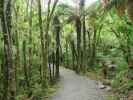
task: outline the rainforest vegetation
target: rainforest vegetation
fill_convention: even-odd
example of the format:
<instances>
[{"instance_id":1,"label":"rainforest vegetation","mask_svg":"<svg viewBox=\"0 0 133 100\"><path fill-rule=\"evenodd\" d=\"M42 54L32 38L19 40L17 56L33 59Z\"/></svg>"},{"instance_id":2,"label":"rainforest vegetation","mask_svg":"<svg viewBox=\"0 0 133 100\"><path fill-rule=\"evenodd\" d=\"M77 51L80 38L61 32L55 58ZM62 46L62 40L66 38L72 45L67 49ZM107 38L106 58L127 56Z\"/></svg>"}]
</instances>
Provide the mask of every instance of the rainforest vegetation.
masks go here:
<instances>
[{"instance_id":1,"label":"rainforest vegetation","mask_svg":"<svg viewBox=\"0 0 133 100\"><path fill-rule=\"evenodd\" d=\"M95 79L102 82L107 85L111 86L111 95L115 95L116 98L112 100L133 100L133 0L97 0L91 4L86 3L92 0L72 0L73 4L64 3L59 0L0 0L0 100L45 100L48 96L53 94L53 92L56 92L57 84L60 86L60 68L63 67L70 69L74 71L78 74L87 76L89 78L91 73L94 74L90 76L96 77ZM123 97L126 99L119 99Z\"/></svg>"}]
</instances>

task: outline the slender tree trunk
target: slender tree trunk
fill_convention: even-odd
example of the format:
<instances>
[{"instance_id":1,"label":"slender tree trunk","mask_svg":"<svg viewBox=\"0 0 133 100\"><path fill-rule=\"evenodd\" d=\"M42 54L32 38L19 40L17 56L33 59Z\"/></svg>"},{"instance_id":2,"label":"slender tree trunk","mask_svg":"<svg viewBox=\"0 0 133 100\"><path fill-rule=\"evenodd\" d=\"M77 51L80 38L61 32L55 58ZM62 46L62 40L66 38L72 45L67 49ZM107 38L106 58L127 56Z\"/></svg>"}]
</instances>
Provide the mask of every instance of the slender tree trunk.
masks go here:
<instances>
[{"instance_id":1,"label":"slender tree trunk","mask_svg":"<svg viewBox=\"0 0 133 100\"><path fill-rule=\"evenodd\" d=\"M16 73L15 71L16 75L16 83L18 83L18 78L17 77L17 76L19 72L18 71L20 70L18 70L20 67L20 49L19 51L20 47L19 38L18 25L18 11L19 11L18 7L16 7L15 12L15 21L16 19L15 23L16 23L15 27L15 31L16 35L15 33L16 40L15 38L16 44L16 51L17 49L16 56ZM17 85L17 89L16 87L17 90L15 91L18 91L18 84Z\"/></svg>"},{"instance_id":2,"label":"slender tree trunk","mask_svg":"<svg viewBox=\"0 0 133 100\"><path fill-rule=\"evenodd\" d=\"M27 86L27 90L29 87L29 78L28 73L27 64L26 51L26 41L24 39L23 44L23 59L24 67L24 71L25 81Z\"/></svg>"},{"instance_id":3,"label":"slender tree trunk","mask_svg":"<svg viewBox=\"0 0 133 100\"><path fill-rule=\"evenodd\" d=\"M74 69L75 71L75 57L73 47L71 47L72 60L73 71Z\"/></svg>"},{"instance_id":4,"label":"slender tree trunk","mask_svg":"<svg viewBox=\"0 0 133 100\"><path fill-rule=\"evenodd\" d=\"M32 3L33 3L33 0L30 1L31 3L30 3L30 12L29 12L29 45L31 45L29 46L29 66L28 66L29 68L28 68L29 75L28 76L29 76L29 82L30 82L32 76ZM30 83L29 84L30 84Z\"/></svg>"},{"instance_id":5,"label":"slender tree trunk","mask_svg":"<svg viewBox=\"0 0 133 100\"><path fill-rule=\"evenodd\" d=\"M59 52L60 44L60 22L58 16L54 16L53 22L56 34L56 77L59 78L59 72L60 58L60 52L59 54L60 50Z\"/></svg>"},{"instance_id":6,"label":"slender tree trunk","mask_svg":"<svg viewBox=\"0 0 133 100\"><path fill-rule=\"evenodd\" d=\"M49 73L50 81L51 83L53 79L52 78L52 74L51 63L49 61Z\"/></svg>"},{"instance_id":7,"label":"slender tree trunk","mask_svg":"<svg viewBox=\"0 0 133 100\"><path fill-rule=\"evenodd\" d=\"M75 65L75 61L77 56L76 55L75 45L73 40L70 41L70 42L72 54L72 58L73 62L72 60L73 64L73 70L76 70Z\"/></svg>"},{"instance_id":8,"label":"slender tree trunk","mask_svg":"<svg viewBox=\"0 0 133 100\"><path fill-rule=\"evenodd\" d=\"M11 18L12 20L11 13L12 15L11 10L11 4L12 0L8 0L8 1L3 0L1 1L2 5L1 3L2 7L2 18L1 16L2 27L4 42L4 59L5 57L4 64L4 79L5 81L3 82L4 86L4 96L3 94L4 100L15 100L16 94L16 87L15 72L15 66L13 66L12 53L12 47L11 43L12 45L11 29L12 29L11 24Z\"/></svg>"},{"instance_id":9,"label":"slender tree trunk","mask_svg":"<svg viewBox=\"0 0 133 100\"><path fill-rule=\"evenodd\" d=\"M82 25L83 29L83 68L84 66L83 70L86 71L87 63L87 58L86 54L87 56L86 47L86 28L85 15L83 17L83 27Z\"/></svg>"},{"instance_id":10,"label":"slender tree trunk","mask_svg":"<svg viewBox=\"0 0 133 100\"><path fill-rule=\"evenodd\" d=\"M18 68L20 68L20 52L19 47L20 49L19 42L19 37L18 30L16 28L16 51L17 49L16 56L16 67L15 71L16 83L19 83L17 82L18 80L17 76L18 72ZM15 27L17 28L17 26ZM17 86L18 86L18 85L17 84ZM18 89L17 88L17 90L18 90Z\"/></svg>"},{"instance_id":11,"label":"slender tree trunk","mask_svg":"<svg viewBox=\"0 0 133 100\"><path fill-rule=\"evenodd\" d=\"M42 52L39 53L40 61L39 67L40 79L40 83L44 82L41 80L43 79L42 72L43 74L42 67Z\"/></svg>"},{"instance_id":12,"label":"slender tree trunk","mask_svg":"<svg viewBox=\"0 0 133 100\"><path fill-rule=\"evenodd\" d=\"M86 25L85 20L85 1L87 0L80 0L79 6L80 8L80 18L82 22L81 23L81 28L83 35L82 34L83 38L83 51L81 53L81 57L82 55L81 59L82 63L81 61L81 67L82 65L81 71L85 71L87 63L86 65L86 27L85 23Z\"/></svg>"},{"instance_id":13,"label":"slender tree trunk","mask_svg":"<svg viewBox=\"0 0 133 100\"><path fill-rule=\"evenodd\" d=\"M89 62L91 53L91 36L89 31L87 32L88 34L88 42L89 40L88 45L88 52L89 52L87 56L89 56L87 58L89 59L88 62Z\"/></svg>"},{"instance_id":14,"label":"slender tree trunk","mask_svg":"<svg viewBox=\"0 0 133 100\"><path fill-rule=\"evenodd\" d=\"M55 76L55 55L54 51L52 55L53 67L53 79Z\"/></svg>"},{"instance_id":15,"label":"slender tree trunk","mask_svg":"<svg viewBox=\"0 0 133 100\"><path fill-rule=\"evenodd\" d=\"M4 81L5 76L4 69L4 55L2 53L1 58L3 57L3 59L0 59L1 61L1 72L0 77L1 75L0 79L1 77L0 81L1 79L0 83L1 87L0 85L1 90L0 91L1 91L0 100L3 100L4 98L4 94L5 92L4 87L5 79Z\"/></svg>"},{"instance_id":16,"label":"slender tree trunk","mask_svg":"<svg viewBox=\"0 0 133 100\"><path fill-rule=\"evenodd\" d=\"M60 61L59 56L59 47L57 47L56 52L56 77L59 78L59 62L60 64L59 59Z\"/></svg>"},{"instance_id":17,"label":"slender tree trunk","mask_svg":"<svg viewBox=\"0 0 133 100\"><path fill-rule=\"evenodd\" d=\"M66 65L64 66L69 67L69 60L68 47L68 41L66 39L66 45L65 43L66 47L65 45L66 51Z\"/></svg>"},{"instance_id":18,"label":"slender tree trunk","mask_svg":"<svg viewBox=\"0 0 133 100\"><path fill-rule=\"evenodd\" d=\"M77 67L78 65L77 71L79 74L81 67L81 59L82 61L81 56L81 22L79 17L77 17L76 20L76 24L77 38L77 50L78 56L78 60Z\"/></svg>"},{"instance_id":19,"label":"slender tree trunk","mask_svg":"<svg viewBox=\"0 0 133 100\"><path fill-rule=\"evenodd\" d=\"M94 65L96 58L96 42L97 36L96 35L97 31L98 30L94 29L93 41L92 46L92 53L91 57L90 64L92 67Z\"/></svg>"},{"instance_id":20,"label":"slender tree trunk","mask_svg":"<svg viewBox=\"0 0 133 100\"><path fill-rule=\"evenodd\" d=\"M43 69L42 74L42 86L44 89L43 90L45 90L46 87L47 89L48 84L47 83L47 74L48 64L47 66L48 62L47 53L47 47L46 49L47 45L46 47L47 43L44 45L44 43L48 40L45 38L46 39L44 42L44 36L43 29L42 24L43 26L42 19L42 13L41 6L41 2L42 1L38 0L38 15L39 23L40 33L41 41L42 55L42 71ZM45 37L47 37L46 35Z\"/></svg>"},{"instance_id":21,"label":"slender tree trunk","mask_svg":"<svg viewBox=\"0 0 133 100\"><path fill-rule=\"evenodd\" d=\"M54 1L52 9L50 11L51 0L49 0L48 5L48 11L46 23L46 29L44 39L45 37L45 49L44 56L45 62L44 66L46 66L48 68L48 43L49 33L50 23L52 18L57 4L59 0L56 0ZM49 77L47 75L47 71L48 69L46 69L45 74L46 72L46 76L44 77Z\"/></svg>"}]
</instances>

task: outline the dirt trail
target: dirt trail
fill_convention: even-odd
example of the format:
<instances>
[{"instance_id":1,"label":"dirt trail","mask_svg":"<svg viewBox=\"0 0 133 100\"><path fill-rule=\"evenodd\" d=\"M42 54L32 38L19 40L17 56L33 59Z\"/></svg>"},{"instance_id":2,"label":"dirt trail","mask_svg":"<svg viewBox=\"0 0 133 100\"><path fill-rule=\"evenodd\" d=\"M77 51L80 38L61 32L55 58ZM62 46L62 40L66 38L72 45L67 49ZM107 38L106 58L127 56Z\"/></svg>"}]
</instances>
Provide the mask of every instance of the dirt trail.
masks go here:
<instances>
[{"instance_id":1,"label":"dirt trail","mask_svg":"<svg viewBox=\"0 0 133 100\"><path fill-rule=\"evenodd\" d=\"M93 80L91 80L84 76L81 76L70 70L63 68L60 69L61 78L60 82L61 86L59 90L57 92L50 100L107 100L105 99L104 98L103 91L98 89L97 82Z\"/></svg>"}]
</instances>

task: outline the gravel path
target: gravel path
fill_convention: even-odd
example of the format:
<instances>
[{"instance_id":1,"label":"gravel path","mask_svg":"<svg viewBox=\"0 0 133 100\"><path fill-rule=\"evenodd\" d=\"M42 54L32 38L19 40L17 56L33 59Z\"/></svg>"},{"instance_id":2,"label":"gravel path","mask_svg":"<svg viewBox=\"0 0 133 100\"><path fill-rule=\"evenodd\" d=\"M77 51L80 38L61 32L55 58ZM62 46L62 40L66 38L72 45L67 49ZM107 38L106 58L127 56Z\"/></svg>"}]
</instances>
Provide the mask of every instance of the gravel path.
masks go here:
<instances>
[{"instance_id":1,"label":"gravel path","mask_svg":"<svg viewBox=\"0 0 133 100\"><path fill-rule=\"evenodd\" d=\"M72 71L67 69L61 68L60 70L61 78L60 82L61 86L57 92L51 99L52 100L105 100L103 95L103 91L98 89L97 82L93 80L91 80L84 76L81 76Z\"/></svg>"}]
</instances>

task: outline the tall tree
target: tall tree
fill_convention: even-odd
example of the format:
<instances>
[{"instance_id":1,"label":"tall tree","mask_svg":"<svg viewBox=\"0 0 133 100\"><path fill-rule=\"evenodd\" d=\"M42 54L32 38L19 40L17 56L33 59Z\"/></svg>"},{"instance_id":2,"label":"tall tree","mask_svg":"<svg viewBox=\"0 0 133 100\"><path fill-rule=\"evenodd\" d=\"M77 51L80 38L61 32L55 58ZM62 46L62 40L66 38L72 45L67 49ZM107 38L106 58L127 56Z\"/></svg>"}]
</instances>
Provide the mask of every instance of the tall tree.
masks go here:
<instances>
[{"instance_id":1,"label":"tall tree","mask_svg":"<svg viewBox=\"0 0 133 100\"><path fill-rule=\"evenodd\" d=\"M14 21L15 24L15 28L14 26L15 32L15 38L16 52L15 62L16 66L16 84L18 79L17 73L18 75L19 71L18 73L18 67L19 69L21 64L20 63L20 45L19 36L18 23L18 18L19 6L15 4L14 5L14 11L15 15L14 13L15 19L15 23ZM18 86L18 85L17 84L17 86ZM18 88L17 89L18 91Z\"/></svg>"},{"instance_id":2,"label":"tall tree","mask_svg":"<svg viewBox=\"0 0 133 100\"><path fill-rule=\"evenodd\" d=\"M46 23L45 36L44 35L45 40L45 44L44 48L45 46L44 58L45 62L44 65L47 69L48 67L48 44L49 40L48 42L49 34L50 22L51 22L55 9L57 4L59 0L54 0L54 2L51 10L50 11L51 4L51 0L49 0L48 3L48 10L47 14L48 12L46 19ZM46 74L47 72L48 71L45 72ZM47 78L47 73L46 75Z\"/></svg>"},{"instance_id":3,"label":"tall tree","mask_svg":"<svg viewBox=\"0 0 133 100\"><path fill-rule=\"evenodd\" d=\"M2 11L2 18L1 16L2 27L4 42L4 79L5 81L3 82L4 86L4 91L3 100L15 100L16 92L16 88L15 73L15 66L13 66L12 53L12 33L11 35L12 31L11 33L12 26L11 28L12 20L11 14L12 16L11 8L11 4L12 0L3 0L1 1Z\"/></svg>"},{"instance_id":4,"label":"tall tree","mask_svg":"<svg viewBox=\"0 0 133 100\"><path fill-rule=\"evenodd\" d=\"M98 29L94 28L93 36L92 49L91 53L93 54L91 54L90 65L94 65L96 58L95 60L96 56L96 47L97 35L97 30Z\"/></svg>"},{"instance_id":5,"label":"tall tree","mask_svg":"<svg viewBox=\"0 0 133 100\"><path fill-rule=\"evenodd\" d=\"M59 49L60 47L60 22L58 16L54 16L53 22L54 26L54 28L56 35L56 77L59 78L59 71L60 57Z\"/></svg>"},{"instance_id":6,"label":"tall tree","mask_svg":"<svg viewBox=\"0 0 133 100\"><path fill-rule=\"evenodd\" d=\"M78 17L77 15L75 24L77 35L77 55L78 53L77 63L78 69L77 67L77 72L80 72L81 66L81 59L82 61L81 56L81 21L79 15Z\"/></svg>"},{"instance_id":7,"label":"tall tree","mask_svg":"<svg viewBox=\"0 0 133 100\"><path fill-rule=\"evenodd\" d=\"M24 67L23 66L24 69L24 74L26 85L27 90L29 90L30 85L29 82L28 70L27 63L26 50L26 40L24 40L23 43L23 49L22 47L23 51L22 49L23 53L23 59L24 65L23 63Z\"/></svg>"},{"instance_id":8,"label":"tall tree","mask_svg":"<svg viewBox=\"0 0 133 100\"><path fill-rule=\"evenodd\" d=\"M43 26L42 19L42 15L41 2L42 1L38 0L38 16L39 24L40 32L41 42L41 46L42 50L41 48L42 52L41 50L42 54L42 85L44 89L47 88L47 71L48 65L46 64L48 63L47 60L48 62L47 58L48 60L45 47L46 43L44 46L45 41L47 41L46 39L44 42L44 37L43 28L42 24Z\"/></svg>"},{"instance_id":9,"label":"tall tree","mask_svg":"<svg viewBox=\"0 0 133 100\"><path fill-rule=\"evenodd\" d=\"M87 61L86 57L87 59L86 52L86 22L85 17L86 19L85 14L85 0L80 0L80 6L81 16L82 26L82 30L83 36L82 34L83 38L83 68L81 68L85 71L87 65Z\"/></svg>"},{"instance_id":10,"label":"tall tree","mask_svg":"<svg viewBox=\"0 0 133 100\"><path fill-rule=\"evenodd\" d=\"M66 57L66 64L65 65L68 69L69 65L69 53L68 48L69 50L68 46L69 48L68 43L68 39L66 39L65 47Z\"/></svg>"},{"instance_id":11,"label":"tall tree","mask_svg":"<svg viewBox=\"0 0 133 100\"><path fill-rule=\"evenodd\" d=\"M31 76L32 72L31 74L32 66L32 11L33 7L32 9L33 1L33 0L30 1L30 5L29 18L29 77L31 80L31 77L32 75ZM29 79L29 81L30 81L30 80Z\"/></svg>"}]
</instances>

